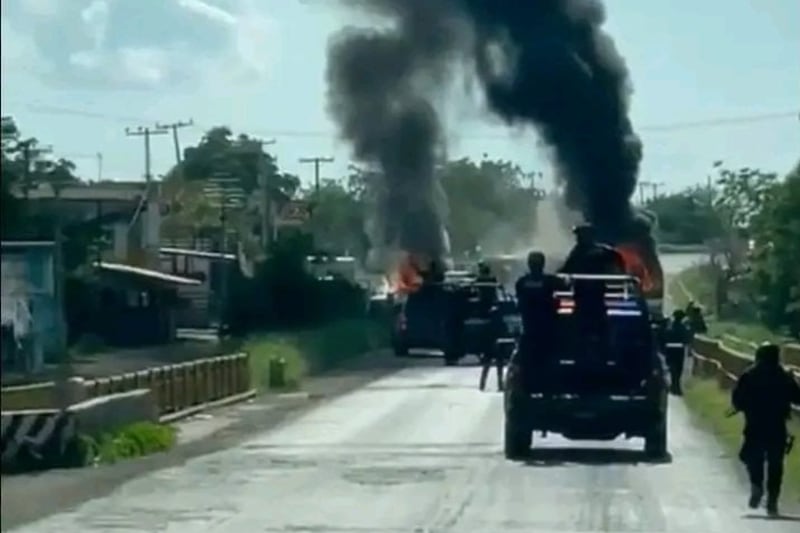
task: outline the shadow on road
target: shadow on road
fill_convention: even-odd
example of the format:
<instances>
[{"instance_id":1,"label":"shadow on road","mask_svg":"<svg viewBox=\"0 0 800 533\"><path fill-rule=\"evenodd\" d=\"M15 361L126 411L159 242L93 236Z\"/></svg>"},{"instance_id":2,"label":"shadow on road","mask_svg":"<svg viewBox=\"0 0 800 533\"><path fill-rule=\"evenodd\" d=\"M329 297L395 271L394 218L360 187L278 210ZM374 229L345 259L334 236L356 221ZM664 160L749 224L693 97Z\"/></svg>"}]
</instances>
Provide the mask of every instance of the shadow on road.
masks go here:
<instances>
[{"instance_id":1,"label":"shadow on road","mask_svg":"<svg viewBox=\"0 0 800 533\"><path fill-rule=\"evenodd\" d=\"M752 520L779 521L800 522L800 516L796 515L785 515L771 516L759 514L754 514L750 513L743 516L744 519Z\"/></svg>"},{"instance_id":2,"label":"shadow on road","mask_svg":"<svg viewBox=\"0 0 800 533\"><path fill-rule=\"evenodd\" d=\"M672 462L672 457L669 453L666 457L658 458L650 457L642 451L625 449L597 448L562 448L534 448L523 461L525 465L535 467L545 467L560 466L571 463L589 465L622 464L634 465L639 463L652 464L666 464Z\"/></svg>"}]
</instances>

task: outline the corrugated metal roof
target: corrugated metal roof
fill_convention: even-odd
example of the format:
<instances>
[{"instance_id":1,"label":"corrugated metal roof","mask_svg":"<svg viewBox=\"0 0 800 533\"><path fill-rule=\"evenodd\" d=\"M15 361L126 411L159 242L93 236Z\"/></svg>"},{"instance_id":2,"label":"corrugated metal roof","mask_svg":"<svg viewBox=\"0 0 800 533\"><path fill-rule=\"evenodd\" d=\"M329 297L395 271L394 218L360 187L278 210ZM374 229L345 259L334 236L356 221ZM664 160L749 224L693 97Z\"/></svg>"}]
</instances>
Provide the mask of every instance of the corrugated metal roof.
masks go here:
<instances>
[{"instance_id":1,"label":"corrugated metal roof","mask_svg":"<svg viewBox=\"0 0 800 533\"><path fill-rule=\"evenodd\" d=\"M100 269L108 271L136 275L182 285L199 285L203 284L199 280L175 275L125 264L101 262L94 264Z\"/></svg>"}]
</instances>

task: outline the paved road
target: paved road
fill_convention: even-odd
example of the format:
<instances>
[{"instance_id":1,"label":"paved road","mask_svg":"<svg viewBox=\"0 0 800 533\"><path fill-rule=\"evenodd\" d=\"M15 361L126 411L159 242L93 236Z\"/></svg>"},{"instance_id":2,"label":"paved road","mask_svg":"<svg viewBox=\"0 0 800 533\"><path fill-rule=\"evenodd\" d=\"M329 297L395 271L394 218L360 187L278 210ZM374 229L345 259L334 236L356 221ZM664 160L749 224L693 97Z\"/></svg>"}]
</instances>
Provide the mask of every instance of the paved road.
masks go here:
<instances>
[{"instance_id":1,"label":"paved road","mask_svg":"<svg viewBox=\"0 0 800 533\"><path fill-rule=\"evenodd\" d=\"M392 532L525 533L647 532L704 533L797 532L798 522L764 520L761 513L748 513L744 505L744 491L731 462L707 435L692 427L680 402L673 405L670 419L672 463L657 464L642 462L640 440L602 443L572 451L558 448L576 445L557 438L539 439L539 450L528 465L504 461L501 451L501 395L476 390L476 368L427 366L406 369L331 402L282 427L257 436L234 448L193 459L181 467L166 469L131 481L106 497L88 502L75 510L18 529L25 532L79 533L119 531L186 532L329 532L388 533Z\"/></svg>"},{"instance_id":2,"label":"paved road","mask_svg":"<svg viewBox=\"0 0 800 533\"><path fill-rule=\"evenodd\" d=\"M640 439L607 443L574 443L555 437L538 440L531 460L524 464L505 461L501 453L502 400L499 394L478 392L476 367L443 368L435 361L400 371L319 407L292 422L256 436L233 448L190 460L185 465L142 476L102 498L91 501L73 511L53 516L16 531L65 533L134 532L433 533L588 533L592 532L683 533L797 533L800 520L765 520L763 513L746 510L744 486L736 465L709 436L692 425L680 400L670 405L671 462L654 464L643 461Z\"/></svg>"}]
</instances>

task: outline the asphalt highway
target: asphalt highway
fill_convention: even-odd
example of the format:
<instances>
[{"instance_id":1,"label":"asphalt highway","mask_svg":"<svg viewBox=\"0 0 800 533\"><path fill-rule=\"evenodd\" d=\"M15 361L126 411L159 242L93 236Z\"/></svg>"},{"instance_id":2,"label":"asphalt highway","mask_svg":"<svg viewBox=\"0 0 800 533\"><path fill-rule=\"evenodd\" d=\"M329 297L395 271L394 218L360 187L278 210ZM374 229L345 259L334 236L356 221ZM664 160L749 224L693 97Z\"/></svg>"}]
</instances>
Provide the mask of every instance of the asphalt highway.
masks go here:
<instances>
[{"instance_id":1,"label":"asphalt highway","mask_svg":"<svg viewBox=\"0 0 800 533\"><path fill-rule=\"evenodd\" d=\"M639 440L604 443L573 443L554 436L539 440L529 462L509 462L502 457L500 394L476 390L476 367L446 368L426 365L405 369L319 407L296 420L256 436L235 447L191 460L184 465L148 474L78 508L20 528L20 532L214 532L491 533L517 532L536 533L638 532L703 533L797 532L799 521L765 519L764 512L746 509L744 485L730 457L724 456L712 438L693 426L681 402L673 402L670 415L671 461L655 464L644 461Z\"/></svg>"},{"instance_id":2,"label":"asphalt highway","mask_svg":"<svg viewBox=\"0 0 800 533\"><path fill-rule=\"evenodd\" d=\"M143 475L99 498L15 530L20 532L85 533L97 532L364 533L590 533L594 532L679 533L798 533L800 518L767 519L763 510L746 509L746 488L739 465L707 433L695 426L680 399L670 405L669 425L671 460L653 463L644 460L641 440L588 443L536 437L530 460L510 463L502 456L502 398L497 392L479 392L477 367L442 368L440 361L422 361L328 402L279 426L252 436L236 446L189 460L184 464ZM800 514L785 503L783 512Z\"/></svg>"}]
</instances>

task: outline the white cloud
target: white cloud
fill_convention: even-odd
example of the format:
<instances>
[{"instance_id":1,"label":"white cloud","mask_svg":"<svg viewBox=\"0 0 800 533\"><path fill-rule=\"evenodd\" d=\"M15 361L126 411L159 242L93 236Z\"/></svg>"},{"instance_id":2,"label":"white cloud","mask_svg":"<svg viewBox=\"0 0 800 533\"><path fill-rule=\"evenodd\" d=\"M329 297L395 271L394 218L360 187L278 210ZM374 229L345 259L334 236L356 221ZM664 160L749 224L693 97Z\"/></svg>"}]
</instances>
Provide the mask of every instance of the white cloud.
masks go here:
<instances>
[{"instance_id":1,"label":"white cloud","mask_svg":"<svg viewBox=\"0 0 800 533\"><path fill-rule=\"evenodd\" d=\"M4 70L14 63L12 68L29 70L35 56L40 73L46 66L50 72L42 81L72 88L167 88L183 82L221 86L263 81L269 77L278 53L279 36L276 21L268 15L266 1L228 0L223 4L217 0L89 0L18 0L24 8L8 14L3 0L2 58ZM42 19L43 14L50 14L50 19ZM140 1L140 10L132 8Z\"/></svg>"},{"instance_id":2,"label":"white cloud","mask_svg":"<svg viewBox=\"0 0 800 533\"><path fill-rule=\"evenodd\" d=\"M274 20L257 7L257 3L250 0L242 0L237 3L237 11L231 12L202 0L177 0L178 5L208 19L228 26L231 46L230 54L223 58L221 62L228 65L233 58L235 67L233 74L254 75L260 78L267 76L277 54L278 44L277 26ZM216 65L215 69L219 69L221 65Z\"/></svg>"},{"instance_id":3,"label":"white cloud","mask_svg":"<svg viewBox=\"0 0 800 533\"><path fill-rule=\"evenodd\" d=\"M164 81L169 74L170 66L169 67L170 60L169 55L165 50L157 48L145 48L126 48L119 51L119 57L120 61L118 63L125 78L127 78L120 81L131 81L149 85L157 85Z\"/></svg>"},{"instance_id":4,"label":"white cloud","mask_svg":"<svg viewBox=\"0 0 800 533\"><path fill-rule=\"evenodd\" d=\"M109 10L109 6L107 2L103 0L93 0L86 8L81 11L81 17L86 26L92 38L95 50L99 50L105 43L108 26Z\"/></svg>"},{"instance_id":5,"label":"white cloud","mask_svg":"<svg viewBox=\"0 0 800 533\"><path fill-rule=\"evenodd\" d=\"M60 0L21 0L22 7L27 13L41 17L51 17L56 15L59 11L61 4Z\"/></svg>"},{"instance_id":6,"label":"white cloud","mask_svg":"<svg viewBox=\"0 0 800 533\"><path fill-rule=\"evenodd\" d=\"M202 0L176 0L179 6L214 21L234 26L237 22L237 18L229 12L217 6L212 5Z\"/></svg>"},{"instance_id":7,"label":"white cloud","mask_svg":"<svg viewBox=\"0 0 800 533\"><path fill-rule=\"evenodd\" d=\"M8 18L4 17L0 21L0 62L3 73L15 71L23 71L34 74L41 73L45 64L32 37L28 33L20 31L12 25Z\"/></svg>"}]
</instances>

